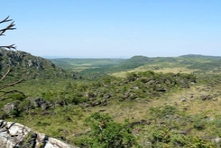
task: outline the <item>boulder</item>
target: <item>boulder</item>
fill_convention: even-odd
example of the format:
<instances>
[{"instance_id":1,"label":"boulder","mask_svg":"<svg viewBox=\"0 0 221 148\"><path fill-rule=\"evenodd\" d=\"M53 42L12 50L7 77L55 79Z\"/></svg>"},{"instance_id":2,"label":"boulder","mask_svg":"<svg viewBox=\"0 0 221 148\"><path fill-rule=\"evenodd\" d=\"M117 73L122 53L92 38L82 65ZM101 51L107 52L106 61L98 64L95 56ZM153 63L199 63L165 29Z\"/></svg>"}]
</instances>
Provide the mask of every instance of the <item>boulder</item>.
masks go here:
<instances>
[{"instance_id":1,"label":"boulder","mask_svg":"<svg viewBox=\"0 0 221 148\"><path fill-rule=\"evenodd\" d=\"M21 124L12 122L8 122L1 120L0 121L0 148L37 148L41 147L48 148L78 148L74 146L72 146L54 138L48 137L47 135L40 133L32 131L33 130Z\"/></svg>"},{"instance_id":2,"label":"boulder","mask_svg":"<svg viewBox=\"0 0 221 148\"><path fill-rule=\"evenodd\" d=\"M82 106L85 107L89 107L91 105L87 103L82 103Z\"/></svg>"},{"instance_id":3,"label":"boulder","mask_svg":"<svg viewBox=\"0 0 221 148\"><path fill-rule=\"evenodd\" d=\"M183 97L181 98L180 99L181 102L186 102L187 100L187 99Z\"/></svg>"},{"instance_id":4,"label":"boulder","mask_svg":"<svg viewBox=\"0 0 221 148\"><path fill-rule=\"evenodd\" d=\"M103 99L106 99L111 98L111 95L109 94L104 94L103 97Z\"/></svg>"},{"instance_id":5,"label":"boulder","mask_svg":"<svg viewBox=\"0 0 221 148\"><path fill-rule=\"evenodd\" d=\"M200 99L204 101L207 100L211 100L212 98L212 96L210 95L203 95L199 97L202 98Z\"/></svg>"},{"instance_id":6,"label":"boulder","mask_svg":"<svg viewBox=\"0 0 221 148\"><path fill-rule=\"evenodd\" d=\"M217 144L220 144L221 142L221 138L219 137L215 137L217 138L213 138L211 141Z\"/></svg>"},{"instance_id":7,"label":"boulder","mask_svg":"<svg viewBox=\"0 0 221 148\"><path fill-rule=\"evenodd\" d=\"M30 101L32 106L36 108L42 108L44 110L48 109L50 105L48 105L50 104L41 98L29 98Z\"/></svg>"},{"instance_id":8,"label":"boulder","mask_svg":"<svg viewBox=\"0 0 221 148\"><path fill-rule=\"evenodd\" d=\"M156 83L156 81L152 79L151 79L145 84L151 85Z\"/></svg>"},{"instance_id":9,"label":"boulder","mask_svg":"<svg viewBox=\"0 0 221 148\"><path fill-rule=\"evenodd\" d=\"M5 112L8 114L10 114L11 111L16 110L18 109L16 103L6 103L8 104L4 105L3 110Z\"/></svg>"},{"instance_id":10,"label":"boulder","mask_svg":"<svg viewBox=\"0 0 221 148\"><path fill-rule=\"evenodd\" d=\"M67 105L67 102L65 100L57 99L56 99L54 103L55 107L58 106L63 106Z\"/></svg>"}]
</instances>

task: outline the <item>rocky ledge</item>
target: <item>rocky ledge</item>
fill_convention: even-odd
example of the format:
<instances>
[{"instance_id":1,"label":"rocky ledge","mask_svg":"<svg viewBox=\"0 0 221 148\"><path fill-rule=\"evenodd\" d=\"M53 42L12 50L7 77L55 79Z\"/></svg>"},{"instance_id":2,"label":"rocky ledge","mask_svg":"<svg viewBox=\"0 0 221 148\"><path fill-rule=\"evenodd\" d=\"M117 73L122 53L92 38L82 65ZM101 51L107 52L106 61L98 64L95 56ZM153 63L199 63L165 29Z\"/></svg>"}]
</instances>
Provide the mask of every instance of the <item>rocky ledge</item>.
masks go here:
<instances>
[{"instance_id":1,"label":"rocky ledge","mask_svg":"<svg viewBox=\"0 0 221 148\"><path fill-rule=\"evenodd\" d=\"M49 137L46 135L41 133L35 132L31 129L21 124L12 122L8 122L1 120L0 121L0 148L77 148L77 147L69 145L57 139Z\"/></svg>"}]
</instances>

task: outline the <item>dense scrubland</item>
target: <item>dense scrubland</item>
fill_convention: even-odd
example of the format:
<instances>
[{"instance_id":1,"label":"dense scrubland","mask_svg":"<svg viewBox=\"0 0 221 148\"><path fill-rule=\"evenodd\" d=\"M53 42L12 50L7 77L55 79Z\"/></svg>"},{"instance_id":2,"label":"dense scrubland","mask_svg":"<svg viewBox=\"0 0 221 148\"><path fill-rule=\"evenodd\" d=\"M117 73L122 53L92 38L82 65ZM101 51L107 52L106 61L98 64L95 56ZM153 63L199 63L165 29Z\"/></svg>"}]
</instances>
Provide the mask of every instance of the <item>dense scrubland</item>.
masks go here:
<instances>
[{"instance_id":1,"label":"dense scrubland","mask_svg":"<svg viewBox=\"0 0 221 148\"><path fill-rule=\"evenodd\" d=\"M221 93L220 89L221 73L221 57L206 56L198 55L188 55L177 57L156 57L152 58L143 56L135 56L129 59L53 59L47 60L40 57L36 57L24 52L1 49L1 76L3 76L9 67L13 67L13 70L1 84L3 87L10 82L18 80L22 78L24 81L12 87L7 87L2 89L0 106L1 110L1 118L7 121L19 122L35 130L77 146L82 147L189 147L199 148L204 147L220 147L221 143Z\"/></svg>"}]
</instances>

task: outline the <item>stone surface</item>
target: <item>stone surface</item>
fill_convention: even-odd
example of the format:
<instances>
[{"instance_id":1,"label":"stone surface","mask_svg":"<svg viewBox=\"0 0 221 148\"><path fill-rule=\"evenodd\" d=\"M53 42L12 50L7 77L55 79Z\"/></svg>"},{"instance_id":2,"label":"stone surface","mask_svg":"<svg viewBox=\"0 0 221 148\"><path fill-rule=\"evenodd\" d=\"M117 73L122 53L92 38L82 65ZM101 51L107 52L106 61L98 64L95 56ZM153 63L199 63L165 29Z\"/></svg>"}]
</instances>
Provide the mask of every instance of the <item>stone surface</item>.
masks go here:
<instances>
[{"instance_id":1,"label":"stone surface","mask_svg":"<svg viewBox=\"0 0 221 148\"><path fill-rule=\"evenodd\" d=\"M42 108L44 110L48 109L50 105L48 105L50 104L43 99L41 98L29 98L30 101L32 106L35 108Z\"/></svg>"},{"instance_id":2,"label":"stone surface","mask_svg":"<svg viewBox=\"0 0 221 148\"><path fill-rule=\"evenodd\" d=\"M40 133L32 131L31 129L21 124L12 122L8 122L1 120L0 121L0 148L40 148L77 148L77 147L69 145L61 141L54 138L48 137L47 135Z\"/></svg>"},{"instance_id":3,"label":"stone surface","mask_svg":"<svg viewBox=\"0 0 221 148\"><path fill-rule=\"evenodd\" d=\"M187 99L183 97L181 98L180 99L181 102L186 102L187 100Z\"/></svg>"},{"instance_id":4,"label":"stone surface","mask_svg":"<svg viewBox=\"0 0 221 148\"><path fill-rule=\"evenodd\" d=\"M3 110L4 111L8 114L11 114L9 113L13 110L17 110L17 107L15 103L6 103L8 104L4 105Z\"/></svg>"},{"instance_id":5,"label":"stone surface","mask_svg":"<svg viewBox=\"0 0 221 148\"><path fill-rule=\"evenodd\" d=\"M0 49L0 67L1 69L0 74L3 75L6 73L9 67L14 67L13 70L14 73L18 74L19 77L27 79L41 79L41 78L45 79L49 78L54 77L66 78L66 73L63 69L56 66L50 61L46 59L40 57L34 56L28 53L22 51L16 50L8 50L1 48ZM25 68L25 72L24 70Z\"/></svg>"},{"instance_id":6,"label":"stone surface","mask_svg":"<svg viewBox=\"0 0 221 148\"><path fill-rule=\"evenodd\" d=\"M200 96L201 100L205 101L206 100L212 100L212 96L210 95L204 95Z\"/></svg>"}]
</instances>

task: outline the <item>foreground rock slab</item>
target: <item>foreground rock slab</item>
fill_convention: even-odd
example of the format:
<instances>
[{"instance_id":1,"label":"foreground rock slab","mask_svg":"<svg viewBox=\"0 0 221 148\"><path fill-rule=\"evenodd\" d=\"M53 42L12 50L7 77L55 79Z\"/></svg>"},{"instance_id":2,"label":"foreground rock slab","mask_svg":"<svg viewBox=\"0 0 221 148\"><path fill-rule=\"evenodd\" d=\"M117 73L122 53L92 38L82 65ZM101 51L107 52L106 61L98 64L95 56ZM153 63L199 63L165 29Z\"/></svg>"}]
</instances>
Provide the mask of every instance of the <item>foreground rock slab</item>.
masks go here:
<instances>
[{"instance_id":1,"label":"foreground rock slab","mask_svg":"<svg viewBox=\"0 0 221 148\"><path fill-rule=\"evenodd\" d=\"M41 133L35 132L31 129L21 124L12 122L7 122L3 120L0 120L0 148L77 148L77 147L67 144L57 139L49 137L46 135Z\"/></svg>"}]
</instances>

